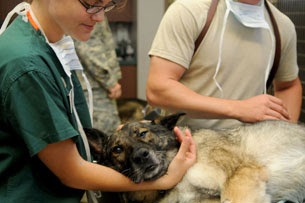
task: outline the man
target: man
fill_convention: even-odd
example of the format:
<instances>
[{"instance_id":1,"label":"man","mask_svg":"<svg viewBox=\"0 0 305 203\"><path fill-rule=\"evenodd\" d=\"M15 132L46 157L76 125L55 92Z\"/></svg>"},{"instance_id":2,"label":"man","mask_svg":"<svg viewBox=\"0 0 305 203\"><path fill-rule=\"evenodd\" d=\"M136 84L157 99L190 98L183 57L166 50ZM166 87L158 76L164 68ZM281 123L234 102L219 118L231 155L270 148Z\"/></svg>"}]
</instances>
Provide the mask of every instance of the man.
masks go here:
<instances>
[{"instance_id":1,"label":"man","mask_svg":"<svg viewBox=\"0 0 305 203\"><path fill-rule=\"evenodd\" d=\"M219 0L215 15L206 35L195 54L194 51L194 43L206 22L207 14L212 0L179 0L170 6L161 23L150 51L151 61L147 85L147 99L150 104L172 111L185 111L189 116L180 121L180 125L187 125L194 129L205 127L210 128L225 128L240 124L240 122L255 122L272 119L297 122L300 112L302 93L302 89L298 75L298 70L296 48L296 35L294 26L288 18L269 3L261 0L242 0L238 2L231 0ZM281 56L278 70L273 81L275 96L265 94L268 75L273 63L275 48L275 42L272 23L269 14L266 9L266 2L269 5L277 23L281 37Z\"/></svg>"}]
</instances>

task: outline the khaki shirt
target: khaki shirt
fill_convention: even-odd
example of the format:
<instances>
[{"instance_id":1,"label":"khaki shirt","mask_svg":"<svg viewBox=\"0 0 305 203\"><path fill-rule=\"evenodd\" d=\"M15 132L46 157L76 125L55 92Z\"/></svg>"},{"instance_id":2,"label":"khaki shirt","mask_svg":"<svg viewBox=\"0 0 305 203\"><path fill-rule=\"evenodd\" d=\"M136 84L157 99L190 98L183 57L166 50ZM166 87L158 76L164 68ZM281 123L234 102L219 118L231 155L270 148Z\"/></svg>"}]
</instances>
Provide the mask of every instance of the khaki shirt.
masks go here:
<instances>
[{"instance_id":1,"label":"khaki shirt","mask_svg":"<svg viewBox=\"0 0 305 203\"><path fill-rule=\"evenodd\" d=\"M201 31L205 23L208 10L210 6L211 0L177 0L168 9L161 23L151 48L149 55L158 56L172 61L185 67L186 71L180 80L181 83L200 94L213 97L221 97L221 94L213 78L217 66L220 49L220 40L221 34L224 24L224 16L226 9L226 5L224 0L220 0L215 15L207 33L201 44L195 54L193 53L194 47L194 43ZM219 71L216 76L217 81L223 90L223 98L237 100L243 100L263 93L265 85L265 76L270 54L271 52L273 61L275 49L272 46L270 35L268 29L256 28L254 29L243 26L230 11L225 29L221 55L221 62ZM296 34L294 26L290 19L270 4L271 9L278 25L281 36L281 49L282 53L278 71L275 77L276 80L283 81L290 81L295 79L298 74L298 70L296 48ZM225 128L240 124L239 121L231 119L214 120L210 119L193 119L186 116L178 123L181 125L187 125L194 129L201 128ZM267 11L265 8L265 17L272 30L272 24Z\"/></svg>"}]
</instances>

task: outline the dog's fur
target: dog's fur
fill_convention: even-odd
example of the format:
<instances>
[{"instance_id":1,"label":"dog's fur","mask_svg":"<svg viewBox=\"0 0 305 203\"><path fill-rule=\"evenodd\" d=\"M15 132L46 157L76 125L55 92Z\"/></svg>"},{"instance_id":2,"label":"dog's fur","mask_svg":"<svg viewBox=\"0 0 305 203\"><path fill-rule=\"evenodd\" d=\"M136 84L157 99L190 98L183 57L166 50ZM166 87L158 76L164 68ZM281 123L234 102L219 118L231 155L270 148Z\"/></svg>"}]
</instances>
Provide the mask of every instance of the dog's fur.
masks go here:
<instances>
[{"instance_id":1,"label":"dog's fur","mask_svg":"<svg viewBox=\"0 0 305 203\"><path fill-rule=\"evenodd\" d=\"M305 198L305 128L299 125L281 121L266 121L255 124L245 125L237 128L217 131L204 129L192 133L197 146L197 163L189 169L183 180L172 189L166 192L154 191L124 193L123 198L125 202L159 202L163 203L202 202L243 203L261 203L276 202L280 200L289 200L296 203L302 203ZM136 183L143 181L155 179L165 174L169 164L177 152L179 145L172 130L181 113L163 118L160 122L154 121L150 123L135 122L126 124L121 130L110 136L105 135L93 129L86 129L93 154L99 163L113 168L129 177Z\"/></svg>"},{"instance_id":2,"label":"dog's fur","mask_svg":"<svg viewBox=\"0 0 305 203\"><path fill-rule=\"evenodd\" d=\"M155 109L155 108L149 105L148 105L147 101L136 98L120 98L116 100L117 102L117 107L120 119L122 123L124 123L134 121L138 121L143 120L145 116Z\"/></svg>"}]
</instances>

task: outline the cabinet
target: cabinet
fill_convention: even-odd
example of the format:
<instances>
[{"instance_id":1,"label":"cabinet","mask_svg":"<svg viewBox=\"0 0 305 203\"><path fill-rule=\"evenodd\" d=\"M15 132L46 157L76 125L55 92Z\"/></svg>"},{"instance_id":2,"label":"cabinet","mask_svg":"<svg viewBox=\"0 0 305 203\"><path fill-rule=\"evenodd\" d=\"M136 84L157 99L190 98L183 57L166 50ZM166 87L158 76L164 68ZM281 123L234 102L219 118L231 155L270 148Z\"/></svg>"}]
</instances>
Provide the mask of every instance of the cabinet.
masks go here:
<instances>
[{"instance_id":1,"label":"cabinet","mask_svg":"<svg viewBox=\"0 0 305 203\"><path fill-rule=\"evenodd\" d=\"M116 9L106 14L107 17L110 22L132 22L133 20L133 5L133 0L127 0L127 2L125 6L121 8Z\"/></svg>"},{"instance_id":2,"label":"cabinet","mask_svg":"<svg viewBox=\"0 0 305 203\"><path fill-rule=\"evenodd\" d=\"M137 73L136 50L136 29L135 12L136 0L128 0L125 6L112 11L106 14L113 34L114 41L116 45L116 51L120 65L122 74L122 78L119 82L122 87L122 98L137 98Z\"/></svg>"},{"instance_id":3,"label":"cabinet","mask_svg":"<svg viewBox=\"0 0 305 203\"><path fill-rule=\"evenodd\" d=\"M122 98L137 98L137 69L135 65L121 65L122 79L118 82L121 84L122 88Z\"/></svg>"}]
</instances>

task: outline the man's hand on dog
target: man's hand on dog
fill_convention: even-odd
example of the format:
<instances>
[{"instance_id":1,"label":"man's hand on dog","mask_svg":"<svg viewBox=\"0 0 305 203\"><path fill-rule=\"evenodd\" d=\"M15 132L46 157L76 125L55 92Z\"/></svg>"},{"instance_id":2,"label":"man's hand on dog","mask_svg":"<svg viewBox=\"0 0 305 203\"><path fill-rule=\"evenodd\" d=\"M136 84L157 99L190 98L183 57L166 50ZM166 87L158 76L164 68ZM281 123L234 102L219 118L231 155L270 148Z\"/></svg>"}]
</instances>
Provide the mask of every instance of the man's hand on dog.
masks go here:
<instances>
[{"instance_id":1,"label":"man's hand on dog","mask_svg":"<svg viewBox=\"0 0 305 203\"><path fill-rule=\"evenodd\" d=\"M238 101L238 107L234 113L238 116L233 116L243 122L247 122L251 123L260 121L265 120L282 120L287 121L291 119L287 109L284 104L281 100L273 96L265 94L261 95L260 95L244 100Z\"/></svg>"}]
</instances>

